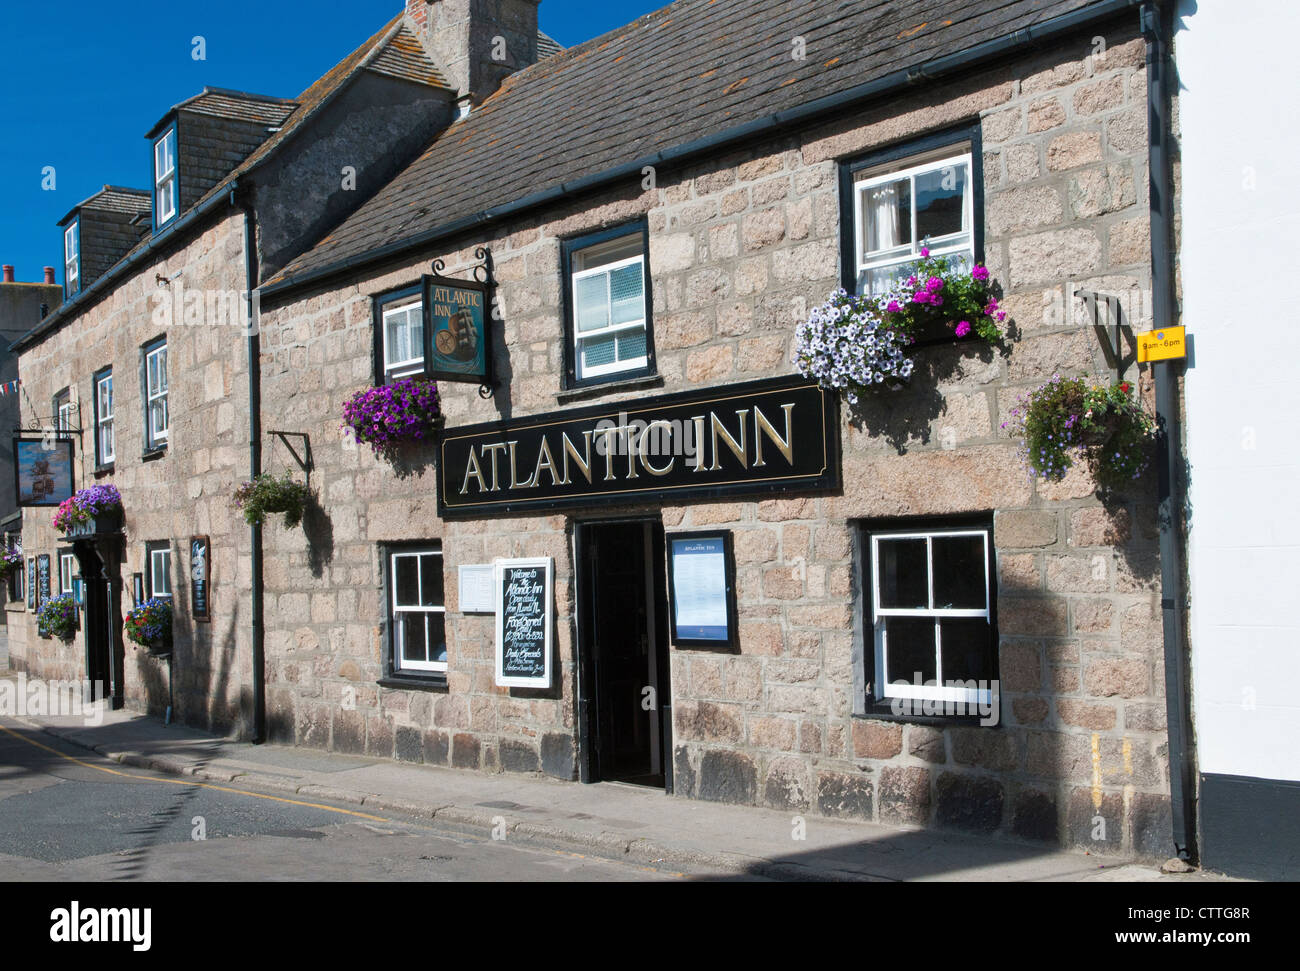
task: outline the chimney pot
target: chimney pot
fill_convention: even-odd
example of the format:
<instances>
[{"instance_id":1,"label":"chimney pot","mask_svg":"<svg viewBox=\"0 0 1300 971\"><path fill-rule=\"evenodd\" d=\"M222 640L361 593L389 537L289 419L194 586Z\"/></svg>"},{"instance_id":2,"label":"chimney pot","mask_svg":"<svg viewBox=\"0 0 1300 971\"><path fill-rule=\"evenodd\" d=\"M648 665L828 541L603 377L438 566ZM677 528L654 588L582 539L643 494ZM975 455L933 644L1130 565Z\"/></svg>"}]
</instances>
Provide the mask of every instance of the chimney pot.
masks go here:
<instances>
[{"instance_id":1,"label":"chimney pot","mask_svg":"<svg viewBox=\"0 0 1300 971\"><path fill-rule=\"evenodd\" d=\"M51 266L44 266L44 282L48 285L56 285L55 268Z\"/></svg>"},{"instance_id":2,"label":"chimney pot","mask_svg":"<svg viewBox=\"0 0 1300 971\"><path fill-rule=\"evenodd\" d=\"M3 283L14 283L14 266L7 264L3 264Z\"/></svg>"}]
</instances>

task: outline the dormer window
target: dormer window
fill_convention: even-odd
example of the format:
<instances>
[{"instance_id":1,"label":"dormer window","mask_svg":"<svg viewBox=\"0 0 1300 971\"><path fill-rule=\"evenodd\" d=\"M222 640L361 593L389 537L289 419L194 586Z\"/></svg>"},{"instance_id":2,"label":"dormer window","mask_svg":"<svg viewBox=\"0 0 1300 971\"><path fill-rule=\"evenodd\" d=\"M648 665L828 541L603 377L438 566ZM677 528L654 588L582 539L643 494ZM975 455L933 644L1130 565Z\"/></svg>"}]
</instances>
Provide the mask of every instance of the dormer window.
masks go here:
<instances>
[{"instance_id":1,"label":"dormer window","mask_svg":"<svg viewBox=\"0 0 1300 971\"><path fill-rule=\"evenodd\" d=\"M64 240L65 286L66 294L69 298L78 292L80 288L79 229L79 219L74 221L65 229Z\"/></svg>"},{"instance_id":2,"label":"dormer window","mask_svg":"<svg viewBox=\"0 0 1300 971\"><path fill-rule=\"evenodd\" d=\"M160 227L176 216L177 210L176 129L174 125L154 143L154 198L155 228Z\"/></svg>"}]
</instances>

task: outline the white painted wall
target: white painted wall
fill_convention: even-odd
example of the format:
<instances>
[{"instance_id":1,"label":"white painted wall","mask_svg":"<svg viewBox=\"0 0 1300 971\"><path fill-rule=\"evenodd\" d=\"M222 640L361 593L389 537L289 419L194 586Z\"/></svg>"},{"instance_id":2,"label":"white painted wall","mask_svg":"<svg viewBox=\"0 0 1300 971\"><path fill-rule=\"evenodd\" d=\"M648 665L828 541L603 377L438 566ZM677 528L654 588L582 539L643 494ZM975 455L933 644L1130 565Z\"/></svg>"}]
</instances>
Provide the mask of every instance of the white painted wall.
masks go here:
<instances>
[{"instance_id":1,"label":"white painted wall","mask_svg":"<svg viewBox=\"0 0 1300 971\"><path fill-rule=\"evenodd\" d=\"M1191 469L1190 590L1194 719L1201 772L1300 781L1300 430L1300 377L1300 113L1299 5L1291 0L1179 0L1175 49L1180 83L1183 233L1180 250L1184 321L1193 337L1194 365L1187 373L1187 443Z\"/></svg>"}]
</instances>

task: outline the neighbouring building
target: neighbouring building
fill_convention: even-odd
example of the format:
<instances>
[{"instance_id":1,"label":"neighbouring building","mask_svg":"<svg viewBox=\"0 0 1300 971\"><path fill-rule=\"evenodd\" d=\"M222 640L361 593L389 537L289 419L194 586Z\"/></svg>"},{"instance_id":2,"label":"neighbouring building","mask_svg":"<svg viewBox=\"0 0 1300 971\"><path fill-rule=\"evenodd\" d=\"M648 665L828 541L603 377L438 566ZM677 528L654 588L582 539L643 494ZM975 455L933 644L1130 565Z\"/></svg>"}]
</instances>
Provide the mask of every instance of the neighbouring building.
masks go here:
<instances>
[{"instance_id":1,"label":"neighbouring building","mask_svg":"<svg viewBox=\"0 0 1300 971\"><path fill-rule=\"evenodd\" d=\"M1297 138L1290 126L1274 124L1269 104L1255 95L1262 65L1294 78L1287 36L1277 4L1251 0L1225 7L1179 1L1177 45L1183 191L1180 255L1184 318L1195 343L1186 378L1190 524L1189 539L1190 616L1201 853L1206 866L1263 879L1294 879L1300 866L1300 761L1293 741L1300 733L1300 710L1287 687L1300 673L1300 630L1290 610L1300 533L1288 507L1300 490L1300 467L1293 418L1298 401L1293 381L1266 365L1261 350L1288 346L1292 323L1269 285L1221 286L1227 275L1270 277L1268 246L1300 226L1300 207L1288 187L1285 159Z\"/></svg>"},{"instance_id":2,"label":"neighbouring building","mask_svg":"<svg viewBox=\"0 0 1300 971\"><path fill-rule=\"evenodd\" d=\"M240 142L248 158L185 195L187 102L154 129L153 221L174 203L187 228L142 244L17 347L39 395L89 394L97 368L120 368L116 482L127 506L119 576L109 567L113 611L131 604L123 577L164 578L176 601L175 708L185 721L306 746L461 768L643 783L678 795L900 824L944 827L1151 859L1193 851L1174 825L1188 797L1170 777L1170 720L1184 713L1185 684L1167 685L1164 627L1160 546L1183 535L1154 474L1104 498L1080 469L1054 485L1031 480L1004 425L1020 396L1056 374L1129 379L1153 403L1152 369L1107 358L1082 291L1116 297L1131 332L1177 323L1174 306L1148 298L1174 281L1151 231L1168 225L1178 183L1148 168L1171 133L1160 84L1148 91L1148 58L1169 31L1155 5L1085 0L939 3L921 19L902 6L680 1L569 51L544 46L534 0L412 0L390 27L406 89L438 123L395 150L396 129L364 144L393 165L348 207L334 188L344 155L311 133ZM1003 344L938 338L917 347L909 385L853 404L795 374L794 330L836 287L881 289L915 262L925 242L967 265L987 265L1010 319ZM435 439L381 458L340 430L345 400L411 375L437 378L445 425ZM239 290L257 286L251 377L240 330L155 323L146 306L158 289ZM303 476L317 495L301 528L247 529L229 504L235 486L261 469ZM181 571L153 564L199 535L211 541L210 621L195 621ZM119 694L150 711L165 705L165 663L131 650ZM82 647L37 640L30 625L15 662L43 675L84 671ZM692 451L646 454L617 447L629 419L690 437ZM526 623L529 597L549 638L537 656L502 659L500 625ZM161 339L170 355L165 449L153 440L150 356ZM212 91L266 125L296 124L309 95L289 104ZM683 610L722 564L724 614ZM26 510L24 549L57 550L43 513ZM337 109L345 123L372 118L393 95L384 90ZM509 622L489 571L520 570ZM296 164L321 175L317 193L282 193ZM165 164L178 158L181 190L167 188ZM83 446L83 476L105 474ZM1176 392L1169 428L1182 427Z\"/></svg>"}]
</instances>

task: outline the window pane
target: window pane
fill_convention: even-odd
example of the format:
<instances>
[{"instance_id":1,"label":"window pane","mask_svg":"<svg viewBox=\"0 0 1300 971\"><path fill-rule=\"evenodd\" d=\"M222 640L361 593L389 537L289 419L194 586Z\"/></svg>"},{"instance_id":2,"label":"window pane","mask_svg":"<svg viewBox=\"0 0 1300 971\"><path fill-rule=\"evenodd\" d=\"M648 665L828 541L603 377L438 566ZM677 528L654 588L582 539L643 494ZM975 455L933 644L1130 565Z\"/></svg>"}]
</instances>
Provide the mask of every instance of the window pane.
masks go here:
<instances>
[{"instance_id":1,"label":"window pane","mask_svg":"<svg viewBox=\"0 0 1300 971\"><path fill-rule=\"evenodd\" d=\"M611 335L607 337L585 340L580 343L583 365L584 369L597 367L614 363L616 350L616 337Z\"/></svg>"},{"instance_id":2,"label":"window pane","mask_svg":"<svg viewBox=\"0 0 1300 971\"><path fill-rule=\"evenodd\" d=\"M993 655L990 626L986 621L980 618L946 618L941 621L941 643L943 679L945 683L955 680L989 682L993 680Z\"/></svg>"},{"instance_id":3,"label":"window pane","mask_svg":"<svg viewBox=\"0 0 1300 971\"><path fill-rule=\"evenodd\" d=\"M581 332L604 328L609 325L608 290L609 275L602 273L576 280L575 289L577 294L575 298L578 328Z\"/></svg>"},{"instance_id":4,"label":"window pane","mask_svg":"<svg viewBox=\"0 0 1300 971\"><path fill-rule=\"evenodd\" d=\"M879 543L878 584L881 608L928 608L928 581L926 555L926 543L924 539L880 539Z\"/></svg>"},{"instance_id":5,"label":"window pane","mask_svg":"<svg viewBox=\"0 0 1300 971\"><path fill-rule=\"evenodd\" d=\"M881 620L885 627L885 646L887 679L890 684L902 681L910 684L932 682L937 678L935 634L933 618L917 617L888 617Z\"/></svg>"},{"instance_id":6,"label":"window pane","mask_svg":"<svg viewBox=\"0 0 1300 971\"><path fill-rule=\"evenodd\" d=\"M158 363L158 391L165 392L168 387L167 360L167 349L164 347L159 350L157 355Z\"/></svg>"},{"instance_id":7,"label":"window pane","mask_svg":"<svg viewBox=\"0 0 1300 971\"><path fill-rule=\"evenodd\" d=\"M645 319L644 307L642 265L638 262L615 270L610 273L610 281L611 317L614 324L625 323Z\"/></svg>"},{"instance_id":8,"label":"window pane","mask_svg":"<svg viewBox=\"0 0 1300 971\"><path fill-rule=\"evenodd\" d=\"M951 164L916 176L916 216L917 236L922 239L938 237L963 231L964 214L963 200L969 179L965 162L958 164Z\"/></svg>"},{"instance_id":9,"label":"window pane","mask_svg":"<svg viewBox=\"0 0 1300 971\"><path fill-rule=\"evenodd\" d=\"M427 660L426 651L427 647L425 625L425 615L421 613L405 613L399 615L396 622L400 643L401 659L408 661L424 662Z\"/></svg>"},{"instance_id":10,"label":"window pane","mask_svg":"<svg viewBox=\"0 0 1300 971\"><path fill-rule=\"evenodd\" d=\"M646 334L644 329L639 328L625 332L620 332L616 335L617 343L617 356L619 362L642 358L646 356Z\"/></svg>"},{"instance_id":11,"label":"window pane","mask_svg":"<svg viewBox=\"0 0 1300 971\"><path fill-rule=\"evenodd\" d=\"M951 537L935 537L932 541L933 556L934 608L984 609L986 605L985 584L985 559L984 540L982 535Z\"/></svg>"},{"instance_id":12,"label":"window pane","mask_svg":"<svg viewBox=\"0 0 1300 971\"><path fill-rule=\"evenodd\" d=\"M160 398L150 403L150 430L152 435L156 437L164 436L168 429L167 403L165 398Z\"/></svg>"},{"instance_id":13,"label":"window pane","mask_svg":"<svg viewBox=\"0 0 1300 971\"><path fill-rule=\"evenodd\" d=\"M107 419L112 417L113 411L112 380L110 378L102 380L99 384L99 411L101 419Z\"/></svg>"},{"instance_id":14,"label":"window pane","mask_svg":"<svg viewBox=\"0 0 1300 971\"><path fill-rule=\"evenodd\" d=\"M407 555L394 557L396 605L406 607L419 606L419 557Z\"/></svg>"},{"instance_id":15,"label":"window pane","mask_svg":"<svg viewBox=\"0 0 1300 971\"><path fill-rule=\"evenodd\" d=\"M428 660L446 662L447 658L447 651L444 620L445 615L441 613L431 613L424 615L427 620L427 640Z\"/></svg>"},{"instance_id":16,"label":"window pane","mask_svg":"<svg viewBox=\"0 0 1300 971\"><path fill-rule=\"evenodd\" d=\"M865 210L862 217L863 235L862 248L865 255L911 243L911 180L903 179L865 189L862 204Z\"/></svg>"},{"instance_id":17,"label":"window pane","mask_svg":"<svg viewBox=\"0 0 1300 971\"><path fill-rule=\"evenodd\" d=\"M444 586L443 588L442 556L437 554L427 554L420 557L421 567L420 571L421 585L421 603L425 606L443 606Z\"/></svg>"}]
</instances>

